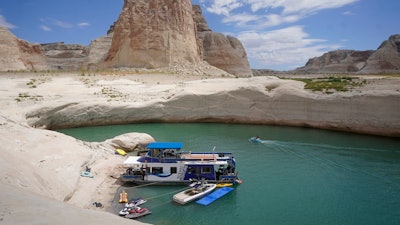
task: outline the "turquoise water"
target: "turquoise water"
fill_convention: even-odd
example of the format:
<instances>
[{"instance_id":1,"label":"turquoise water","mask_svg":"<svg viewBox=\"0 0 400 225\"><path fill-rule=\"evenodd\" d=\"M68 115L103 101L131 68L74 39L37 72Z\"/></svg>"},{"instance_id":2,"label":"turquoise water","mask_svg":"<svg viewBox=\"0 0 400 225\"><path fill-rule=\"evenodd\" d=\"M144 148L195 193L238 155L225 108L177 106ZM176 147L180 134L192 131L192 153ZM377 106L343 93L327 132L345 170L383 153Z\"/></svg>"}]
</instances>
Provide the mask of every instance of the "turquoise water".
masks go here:
<instances>
[{"instance_id":1,"label":"turquoise water","mask_svg":"<svg viewBox=\"0 0 400 225\"><path fill-rule=\"evenodd\" d=\"M208 206L204 206L193 203L183 206L175 205L172 201L172 195L184 188L181 186L159 187L135 187L128 190L130 196L143 197L149 201L144 205L154 213L138 220L158 225L215 224L273 224L305 224L309 225L332 224L370 225L381 224L389 225L399 224L400 218L400 140L396 139L302 128L270 126L218 124L135 124L59 130L62 132L86 141L101 141L128 132L142 132L149 133L158 141L178 141L184 143L184 150L201 151L211 151L215 145L217 151L229 151L235 154L240 178L244 181L234 191ZM255 144L249 142L248 137L257 135L268 142Z\"/></svg>"}]
</instances>

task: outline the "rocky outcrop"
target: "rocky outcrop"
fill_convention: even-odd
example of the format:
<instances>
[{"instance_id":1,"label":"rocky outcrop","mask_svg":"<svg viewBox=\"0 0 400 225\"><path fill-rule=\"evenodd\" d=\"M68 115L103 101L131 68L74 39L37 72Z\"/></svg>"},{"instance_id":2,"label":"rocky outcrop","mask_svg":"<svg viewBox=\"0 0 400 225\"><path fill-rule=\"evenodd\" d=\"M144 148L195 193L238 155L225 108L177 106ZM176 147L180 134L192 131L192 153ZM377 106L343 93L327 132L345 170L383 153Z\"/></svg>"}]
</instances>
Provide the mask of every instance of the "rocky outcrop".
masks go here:
<instances>
[{"instance_id":1,"label":"rocky outcrop","mask_svg":"<svg viewBox=\"0 0 400 225\"><path fill-rule=\"evenodd\" d=\"M111 46L113 36L113 32L108 32L107 36L103 36L92 41L89 46L89 51L87 60L85 63L85 67L90 70L94 70L102 68L101 67L100 63L101 64L105 59L106 58Z\"/></svg>"},{"instance_id":2,"label":"rocky outcrop","mask_svg":"<svg viewBox=\"0 0 400 225\"><path fill-rule=\"evenodd\" d=\"M76 44L64 44L63 42L54 43L44 44L41 45L43 51L48 61L49 67L54 70L66 70L66 71L70 70L75 71L81 69L87 60L89 51L89 48L85 46Z\"/></svg>"},{"instance_id":3,"label":"rocky outcrop","mask_svg":"<svg viewBox=\"0 0 400 225\"><path fill-rule=\"evenodd\" d=\"M252 74L245 50L240 41L236 38L232 36L227 36L227 37L220 33L210 32L203 32L198 34L203 43L203 59L210 64L216 67L226 71L230 73L239 77L248 77L252 76Z\"/></svg>"},{"instance_id":4,"label":"rocky outcrop","mask_svg":"<svg viewBox=\"0 0 400 225\"><path fill-rule=\"evenodd\" d=\"M374 53L368 58L366 62L366 66L360 72L367 73L400 73L400 34L396 34L398 35L393 35L389 37L389 39L384 41Z\"/></svg>"},{"instance_id":5,"label":"rocky outcrop","mask_svg":"<svg viewBox=\"0 0 400 225\"><path fill-rule=\"evenodd\" d=\"M43 53L39 45L35 44L31 44L14 36L9 30L0 26L0 70L4 71L27 70L40 70L47 69L47 63Z\"/></svg>"},{"instance_id":6,"label":"rocky outcrop","mask_svg":"<svg viewBox=\"0 0 400 225\"><path fill-rule=\"evenodd\" d=\"M194 4L193 9L194 15L194 19L197 25L197 29L199 41L199 46L202 50L203 60L216 67L224 70L234 75L241 77L247 77L252 76L252 72L248 61L246 52L241 42L236 38L232 36L226 36L220 33L213 32L208 26L206 21L202 13L200 6Z\"/></svg>"},{"instance_id":7,"label":"rocky outcrop","mask_svg":"<svg viewBox=\"0 0 400 225\"><path fill-rule=\"evenodd\" d=\"M304 67L296 69L296 71L303 71L307 73L344 73L357 72L364 68L366 64L367 59L372 55L374 51L366 51L344 50L336 50L338 51L333 51L323 54L322 56L313 58L308 61Z\"/></svg>"},{"instance_id":8,"label":"rocky outcrop","mask_svg":"<svg viewBox=\"0 0 400 225\"><path fill-rule=\"evenodd\" d=\"M131 152L131 151L144 149L148 144L155 141L155 139L151 136L150 135L145 133L132 132L130 133L126 133L107 140L101 143L101 144L106 146L110 149L114 148L117 149L117 148L125 150L127 152Z\"/></svg>"},{"instance_id":9,"label":"rocky outcrop","mask_svg":"<svg viewBox=\"0 0 400 225\"><path fill-rule=\"evenodd\" d=\"M179 1L173 0L125 0L122 12L114 26L114 33L111 46L107 56L104 62L104 67L127 67L152 68L167 67L182 62L199 63L201 59L196 40L196 29L192 14L192 6L190 0L183 0Z\"/></svg>"},{"instance_id":10,"label":"rocky outcrop","mask_svg":"<svg viewBox=\"0 0 400 225\"><path fill-rule=\"evenodd\" d=\"M400 35L392 35L389 39L383 42L377 50L360 51L352 50L339 50L326 53L319 57L316 57L309 60L304 67L298 68L294 72L315 73L361 73L365 74L376 73L400 73Z\"/></svg>"}]
</instances>

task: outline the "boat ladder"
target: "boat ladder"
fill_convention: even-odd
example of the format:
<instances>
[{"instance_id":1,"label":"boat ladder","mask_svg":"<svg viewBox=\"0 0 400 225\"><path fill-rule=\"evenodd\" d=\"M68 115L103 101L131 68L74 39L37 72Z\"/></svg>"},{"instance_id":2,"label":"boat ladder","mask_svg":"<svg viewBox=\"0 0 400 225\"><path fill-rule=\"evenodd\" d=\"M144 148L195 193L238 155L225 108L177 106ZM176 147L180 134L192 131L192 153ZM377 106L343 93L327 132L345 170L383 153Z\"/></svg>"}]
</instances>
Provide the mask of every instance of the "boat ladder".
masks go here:
<instances>
[{"instance_id":1,"label":"boat ladder","mask_svg":"<svg viewBox=\"0 0 400 225\"><path fill-rule=\"evenodd\" d=\"M184 178L185 172L187 168L186 164L184 167L180 167L179 171L178 172L178 177L177 175L178 180L183 180Z\"/></svg>"}]
</instances>

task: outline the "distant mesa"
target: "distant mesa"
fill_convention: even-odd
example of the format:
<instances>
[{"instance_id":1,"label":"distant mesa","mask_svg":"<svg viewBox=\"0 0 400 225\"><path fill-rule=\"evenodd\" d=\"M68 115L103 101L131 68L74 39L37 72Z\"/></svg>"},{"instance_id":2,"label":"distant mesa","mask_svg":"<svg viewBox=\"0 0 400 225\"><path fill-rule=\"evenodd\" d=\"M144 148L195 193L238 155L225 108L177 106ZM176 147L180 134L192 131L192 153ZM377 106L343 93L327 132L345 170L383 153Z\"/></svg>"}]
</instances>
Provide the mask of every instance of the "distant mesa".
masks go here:
<instances>
[{"instance_id":1,"label":"distant mesa","mask_svg":"<svg viewBox=\"0 0 400 225\"><path fill-rule=\"evenodd\" d=\"M309 60L304 67L298 68L295 70L296 72L313 73L356 73L365 74L388 73L400 73L400 34L396 34L391 36L380 45L377 50L360 51L352 50L339 50L326 53L319 57L316 57Z\"/></svg>"}]
</instances>

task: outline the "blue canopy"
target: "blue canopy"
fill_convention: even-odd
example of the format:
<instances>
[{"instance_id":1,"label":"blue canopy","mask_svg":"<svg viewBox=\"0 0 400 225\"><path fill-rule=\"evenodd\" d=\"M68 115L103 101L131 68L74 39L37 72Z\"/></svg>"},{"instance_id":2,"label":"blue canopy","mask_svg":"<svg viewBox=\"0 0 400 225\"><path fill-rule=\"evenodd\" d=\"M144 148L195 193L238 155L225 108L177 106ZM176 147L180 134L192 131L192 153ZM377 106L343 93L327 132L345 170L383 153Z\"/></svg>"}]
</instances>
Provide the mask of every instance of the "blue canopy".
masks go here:
<instances>
[{"instance_id":1,"label":"blue canopy","mask_svg":"<svg viewBox=\"0 0 400 225\"><path fill-rule=\"evenodd\" d=\"M149 149L181 149L183 145L183 143L179 142L152 142L146 147Z\"/></svg>"}]
</instances>

